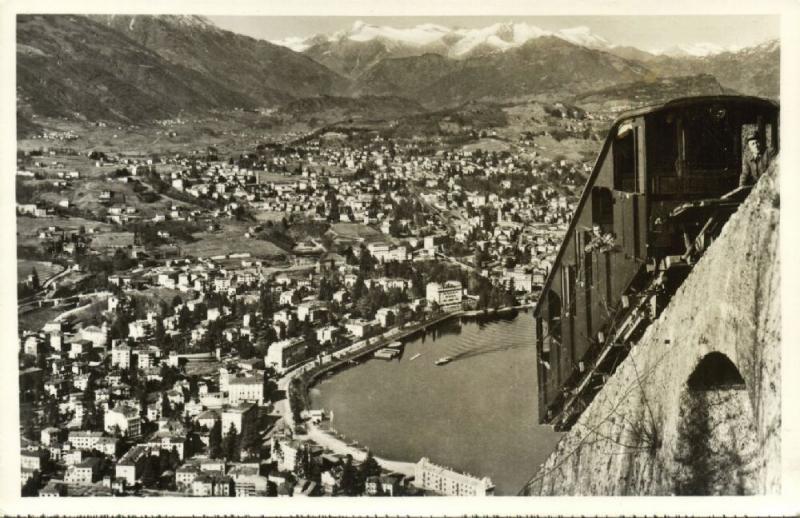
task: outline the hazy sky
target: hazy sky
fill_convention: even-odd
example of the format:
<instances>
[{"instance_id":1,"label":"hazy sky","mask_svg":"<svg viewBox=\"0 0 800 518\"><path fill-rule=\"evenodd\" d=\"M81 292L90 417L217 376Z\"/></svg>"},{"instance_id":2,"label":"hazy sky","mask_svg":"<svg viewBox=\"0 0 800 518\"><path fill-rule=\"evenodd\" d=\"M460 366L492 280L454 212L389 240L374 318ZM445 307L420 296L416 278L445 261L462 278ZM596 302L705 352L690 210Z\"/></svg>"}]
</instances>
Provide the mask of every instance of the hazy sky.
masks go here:
<instances>
[{"instance_id":1,"label":"hazy sky","mask_svg":"<svg viewBox=\"0 0 800 518\"><path fill-rule=\"evenodd\" d=\"M489 16L446 16L370 17L334 16L321 17L291 16L207 16L222 28L262 39L277 40L292 36L308 36L321 33L329 33L349 28L358 20L375 25L387 25L400 28L409 27L423 23L434 23L450 27L476 28L483 27L499 22L524 22L549 30L585 25L614 44L635 46L644 49L662 49L673 45L708 42L726 46L747 46L780 36L780 21L778 16L739 15L725 16L668 16Z\"/></svg>"}]
</instances>

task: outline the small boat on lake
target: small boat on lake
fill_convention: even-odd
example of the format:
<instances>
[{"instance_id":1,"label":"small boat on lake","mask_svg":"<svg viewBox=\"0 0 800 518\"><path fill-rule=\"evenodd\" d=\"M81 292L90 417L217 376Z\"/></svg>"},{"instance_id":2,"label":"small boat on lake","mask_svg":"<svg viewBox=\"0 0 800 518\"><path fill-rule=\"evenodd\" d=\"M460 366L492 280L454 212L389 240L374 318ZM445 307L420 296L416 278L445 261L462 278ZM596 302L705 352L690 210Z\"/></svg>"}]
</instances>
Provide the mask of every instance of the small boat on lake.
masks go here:
<instances>
[{"instance_id":1,"label":"small boat on lake","mask_svg":"<svg viewBox=\"0 0 800 518\"><path fill-rule=\"evenodd\" d=\"M400 350L386 347L378 350L374 353L374 357L382 359L390 360L394 358L400 354Z\"/></svg>"},{"instance_id":2,"label":"small boat on lake","mask_svg":"<svg viewBox=\"0 0 800 518\"><path fill-rule=\"evenodd\" d=\"M416 353L416 354L412 356L409 360L409 361L413 361L414 360L421 356L422 353Z\"/></svg>"},{"instance_id":3,"label":"small boat on lake","mask_svg":"<svg viewBox=\"0 0 800 518\"><path fill-rule=\"evenodd\" d=\"M443 365L448 363L452 361L454 359L453 358L449 356L445 356L436 360L435 365Z\"/></svg>"}]
</instances>

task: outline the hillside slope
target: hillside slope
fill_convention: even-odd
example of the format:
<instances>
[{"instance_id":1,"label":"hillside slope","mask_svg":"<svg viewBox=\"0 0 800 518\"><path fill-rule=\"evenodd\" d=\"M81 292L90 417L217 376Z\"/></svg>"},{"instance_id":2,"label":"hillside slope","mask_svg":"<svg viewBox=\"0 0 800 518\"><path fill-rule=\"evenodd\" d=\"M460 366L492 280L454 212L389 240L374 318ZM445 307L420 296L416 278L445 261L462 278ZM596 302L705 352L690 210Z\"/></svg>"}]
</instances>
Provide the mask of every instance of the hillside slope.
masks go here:
<instances>
[{"instance_id":1,"label":"hillside slope","mask_svg":"<svg viewBox=\"0 0 800 518\"><path fill-rule=\"evenodd\" d=\"M660 495L683 494L774 494L780 492L781 380L780 357L781 333L779 232L780 204L777 167L763 177L699 262L656 322L649 329L523 491L527 495Z\"/></svg>"},{"instance_id":2,"label":"hillside slope","mask_svg":"<svg viewBox=\"0 0 800 518\"><path fill-rule=\"evenodd\" d=\"M298 98L332 94L348 90L349 81L303 55L282 47L220 29L201 17L179 16L20 15L17 20L17 94L21 125L28 129L32 115L94 121L139 122L172 117L182 113L202 114L212 110L229 110L235 108L275 107Z\"/></svg>"},{"instance_id":3,"label":"hillside slope","mask_svg":"<svg viewBox=\"0 0 800 518\"><path fill-rule=\"evenodd\" d=\"M117 31L174 64L191 69L208 77L215 78L237 91L265 105L270 105L293 98L343 93L348 85L348 81L307 56L292 51L284 47L218 28L211 22L200 16L168 16L95 15L92 19Z\"/></svg>"},{"instance_id":4,"label":"hillside slope","mask_svg":"<svg viewBox=\"0 0 800 518\"><path fill-rule=\"evenodd\" d=\"M680 57L660 56L645 62L650 69L661 76L674 76L704 74L713 75L723 86L746 94L778 99L780 91L780 46L778 40L773 40L735 52L726 52L704 57Z\"/></svg>"},{"instance_id":5,"label":"hillside slope","mask_svg":"<svg viewBox=\"0 0 800 518\"><path fill-rule=\"evenodd\" d=\"M557 37L545 36L528 42L504 53L484 55L463 60L454 60L427 55L382 61L360 77L357 83L363 93L412 97L431 109L455 106L468 101L480 99L498 100L521 96L556 92L560 95L585 91L644 79L652 74L646 67L608 53L573 44Z\"/></svg>"},{"instance_id":6,"label":"hillside slope","mask_svg":"<svg viewBox=\"0 0 800 518\"><path fill-rule=\"evenodd\" d=\"M237 91L225 82L166 60L118 32L82 16L60 15L20 15L17 19L17 86L18 108L24 113L30 111L40 116L63 117L92 120L135 121L168 117L178 114L182 110L206 110L216 108L249 107L256 106L255 100Z\"/></svg>"}]
</instances>

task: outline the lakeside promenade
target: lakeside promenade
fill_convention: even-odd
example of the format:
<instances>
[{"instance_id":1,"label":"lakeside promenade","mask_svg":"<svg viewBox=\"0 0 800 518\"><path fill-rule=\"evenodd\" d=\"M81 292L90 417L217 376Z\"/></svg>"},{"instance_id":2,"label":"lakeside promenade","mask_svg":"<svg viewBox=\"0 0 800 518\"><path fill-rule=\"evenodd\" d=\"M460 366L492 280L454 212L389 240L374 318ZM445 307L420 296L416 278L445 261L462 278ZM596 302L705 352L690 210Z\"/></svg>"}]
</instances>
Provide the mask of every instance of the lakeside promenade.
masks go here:
<instances>
[{"instance_id":1,"label":"lakeside promenade","mask_svg":"<svg viewBox=\"0 0 800 518\"><path fill-rule=\"evenodd\" d=\"M532 303L486 311L482 310L462 310L446 313L428 321L404 329L393 328L372 339L355 343L331 355L337 360L315 365L313 361L299 366L288 373L278 381L278 388L286 393L286 398L279 401L276 405L288 429L295 431L294 417L290 405L290 391L299 388L307 401L307 391L322 374L360 359L394 341L402 340L430 327L455 317L468 317L486 315L497 315L505 312L532 307ZM338 454L351 455L355 461L364 461L368 450L352 446L331 432L323 430L308 420L304 424L307 433L295 435L299 439L307 439ZM388 459L375 456L376 461L386 470L409 476L414 474L415 463ZM293 379L302 379L298 388L293 383Z\"/></svg>"}]
</instances>

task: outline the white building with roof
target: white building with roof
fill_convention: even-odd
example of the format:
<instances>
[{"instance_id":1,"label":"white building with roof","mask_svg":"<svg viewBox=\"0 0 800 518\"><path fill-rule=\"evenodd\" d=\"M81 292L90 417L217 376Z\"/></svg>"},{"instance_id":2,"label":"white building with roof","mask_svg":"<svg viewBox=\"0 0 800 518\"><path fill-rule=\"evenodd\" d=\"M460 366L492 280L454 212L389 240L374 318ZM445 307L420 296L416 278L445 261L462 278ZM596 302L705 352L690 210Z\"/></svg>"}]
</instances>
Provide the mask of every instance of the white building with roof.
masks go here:
<instances>
[{"instance_id":1,"label":"white building with roof","mask_svg":"<svg viewBox=\"0 0 800 518\"><path fill-rule=\"evenodd\" d=\"M493 496L495 487L490 478L486 477L480 478L457 472L433 463L427 458L423 457L415 466L415 475L414 484L421 488L433 491L445 496Z\"/></svg>"},{"instance_id":2,"label":"white building with roof","mask_svg":"<svg viewBox=\"0 0 800 518\"><path fill-rule=\"evenodd\" d=\"M228 402L233 405L237 405L241 403L253 403L259 405L264 405L264 377L259 375L253 376L230 377L227 384L228 388Z\"/></svg>"},{"instance_id":3,"label":"white building with roof","mask_svg":"<svg viewBox=\"0 0 800 518\"><path fill-rule=\"evenodd\" d=\"M300 363L306 359L306 354L307 344L304 338L300 337L295 337L272 343L269 347L264 361L266 365L275 368L278 373L282 373Z\"/></svg>"},{"instance_id":4,"label":"white building with roof","mask_svg":"<svg viewBox=\"0 0 800 518\"><path fill-rule=\"evenodd\" d=\"M110 409L105 413L104 420L104 429L109 433L113 432L116 425L124 436L136 437L141 434L141 419L137 409L124 405L118 405L116 408Z\"/></svg>"},{"instance_id":5,"label":"white building with roof","mask_svg":"<svg viewBox=\"0 0 800 518\"><path fill-rule=\"evenodd\" d=\"M461 282L457 281L448 281L442 284L433 282L426 285L426 299L431 303L435 302L445 311L460 309L463 296L463 290Z\"/></svg>"}]
</instances>

